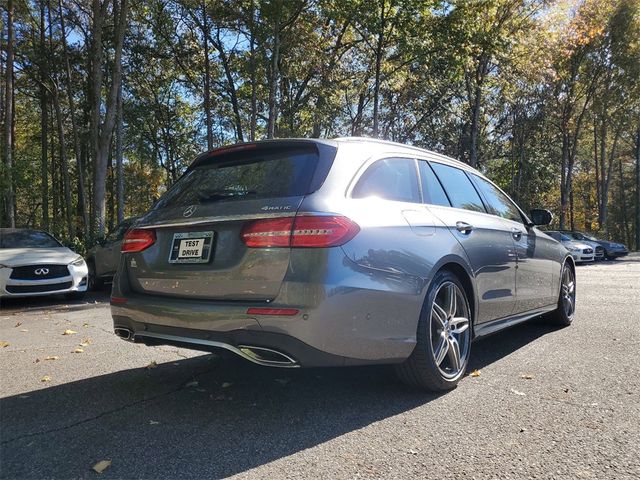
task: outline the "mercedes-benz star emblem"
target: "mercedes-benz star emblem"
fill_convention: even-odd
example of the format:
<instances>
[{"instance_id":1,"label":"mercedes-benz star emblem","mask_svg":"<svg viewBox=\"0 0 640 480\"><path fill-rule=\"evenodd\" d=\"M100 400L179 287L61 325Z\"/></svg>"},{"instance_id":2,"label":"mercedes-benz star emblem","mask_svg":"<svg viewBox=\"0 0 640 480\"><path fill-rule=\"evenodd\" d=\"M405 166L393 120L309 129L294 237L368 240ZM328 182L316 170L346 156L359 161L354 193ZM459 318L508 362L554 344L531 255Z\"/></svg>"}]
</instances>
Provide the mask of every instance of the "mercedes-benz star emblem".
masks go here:
<instances>
[{"instance_id":1,"label":"mercedes-benz star emblem","mask_svg":"<svg viewBox=\"0 0 640 480\"><path fill-rule=\"evenodd\" d=\"M183 217L188 217L192 216L195 212L197 208L197 205L192 205L188 207L183 211Z\"/></svg>"},{"instance_id":2,"label":"mercedes-benz star emblem","mask_svg":"<svg viewBox=\"0 0 640 480\"><path fill-rule=\"evenodd\" d=\"M49 273L49 269L47 268L37 268L39 269L35 269L34 272L37 275L48 275Z\"/></svg>"}]
</instances>

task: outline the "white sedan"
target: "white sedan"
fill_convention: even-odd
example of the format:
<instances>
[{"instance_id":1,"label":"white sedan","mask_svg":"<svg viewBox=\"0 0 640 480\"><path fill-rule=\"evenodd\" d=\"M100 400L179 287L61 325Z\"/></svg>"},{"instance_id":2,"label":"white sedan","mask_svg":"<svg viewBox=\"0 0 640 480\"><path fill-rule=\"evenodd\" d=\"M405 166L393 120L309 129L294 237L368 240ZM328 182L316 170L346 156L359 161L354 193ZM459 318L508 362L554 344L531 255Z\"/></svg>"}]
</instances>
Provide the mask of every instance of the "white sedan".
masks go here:
<instances>
[{"instance_id":1,"label":"white sedan","mask_svg":"<svg viewBox=\"0 0 640 480\"><path fill-rule=\"evenodd\" d=\"M595 257L594 248L589 245L572 239L564 233L556 231L546 231L545 233L563 244L571 254L575 262L578 263L589 262L594 261Z\"/></svg>"},{"instance_id":2,"label":"white sedan","mask_svg":"<svg viewBox=\"0 0 640 480\"><path fill-rule=\"evenodd\" d=\"M24 229L0 229L0 298L38 296L54 294L64 294L72 298L79 298L83 296L87 289L88 268L82 256L65 247L49 234L43 231Z\"/></svg>"}]
</instances>

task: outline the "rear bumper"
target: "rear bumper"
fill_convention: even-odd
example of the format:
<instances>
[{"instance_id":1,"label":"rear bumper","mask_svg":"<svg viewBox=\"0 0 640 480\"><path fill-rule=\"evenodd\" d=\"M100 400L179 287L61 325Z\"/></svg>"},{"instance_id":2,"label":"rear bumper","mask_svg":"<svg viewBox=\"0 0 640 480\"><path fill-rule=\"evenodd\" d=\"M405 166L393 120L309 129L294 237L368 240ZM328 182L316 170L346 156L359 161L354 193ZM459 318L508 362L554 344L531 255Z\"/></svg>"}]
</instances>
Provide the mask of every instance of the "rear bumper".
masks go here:
<instances>
[{"instance_id":1,"label":"rear bumper","mask_svg":"<svg viewBox=\"0 0 640 480\"><path fill-rule=\"evenodd\" d=\"M628 250L610 250L606 252L606 255L611 258L616 258L626 256L629 254Z\"/></svg>"},{"instance_id":2,"label":"rear bumper","mask_svg":"<svg viewBox=\"0 0 640 480\"><path fill-rule=\"evenodd\" d=\"M111 309L115 328L128 328L136 341L149 344L168 343L206 351L220 348L232 351L246 345L272 349L292 358L298 366L326 366L398 363L407 358L415 348L417 324L423 300L424 283L415 279L403 279L395 272L393 278L385 278L386 274L379 271L363 271L344 256L341 249L327 249L323 254L332 268L298 270L300 278L292 274L282 283L279 294L270 302L220 301L151 295L133 291L129 288L126 275L117 274L113 285ZM298 310L294 316L262 315L247 312L250 307L263 307Z\"/></svg>"},{"instance_id":3,"label":"rear bumper","mask_svg":"<svg viewBox=\"0 0 640 480\"><path fill-rule=\"evenodd\" d=\"M137 343L142 343L149 346L170 345L209 352L230 352L259 365L281 367L318 367L360 365L379 362L364 361L330 354L317 349L289 335L257 330L238 329L223 332L173 327L136 322L129 317L114 315L114 330L126 329L132 333L128 340Z\"/></svg>"}]
</instances>

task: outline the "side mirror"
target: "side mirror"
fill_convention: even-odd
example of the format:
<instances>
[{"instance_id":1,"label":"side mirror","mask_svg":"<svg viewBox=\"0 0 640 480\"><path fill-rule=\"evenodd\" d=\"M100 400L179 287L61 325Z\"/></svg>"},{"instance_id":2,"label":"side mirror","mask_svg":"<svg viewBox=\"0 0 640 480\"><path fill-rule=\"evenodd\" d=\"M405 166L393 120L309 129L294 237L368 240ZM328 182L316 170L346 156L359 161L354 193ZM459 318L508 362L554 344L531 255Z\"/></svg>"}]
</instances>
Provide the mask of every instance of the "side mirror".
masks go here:
<instances>
[{"instance_id":1,"label":"side mirror","mask_svg":"<svg viewBox=\"0 0 640 480\"><path fill-rule=\"evenodd\" d=\"M543 209L531 209L530 213L530 217L532 225L540 226L544 225L548 225L552 222L553 218L552 214L549 210Z\"/></svg>"}]
</instances>

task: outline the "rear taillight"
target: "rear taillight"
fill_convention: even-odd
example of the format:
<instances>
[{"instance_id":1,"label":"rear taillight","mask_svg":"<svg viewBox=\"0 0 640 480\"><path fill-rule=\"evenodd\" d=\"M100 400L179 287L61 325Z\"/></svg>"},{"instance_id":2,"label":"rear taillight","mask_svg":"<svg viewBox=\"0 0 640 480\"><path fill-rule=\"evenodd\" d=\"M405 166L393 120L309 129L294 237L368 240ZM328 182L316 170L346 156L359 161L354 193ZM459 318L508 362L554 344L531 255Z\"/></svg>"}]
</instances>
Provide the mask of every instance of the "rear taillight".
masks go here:
<instances>
[{"instance_id":1,"label":"rear taillight","mask_svg":"<svg viewBox=\"0 0 640 480\"><path fill-rule=\"evenodd\" d=\"M286 247L290 246L290 239L294 217L287 217L285 218L267 219L255 221L248 224L242 229L241 238L248 247L260 248L261 247Z\"/></svg>"},{"instance_id":2,"label":"rear taillight","mask_svg":"<svg viewBox=\"0 0 640 480\"><path fill-rule=\"evenodd\" d=\"M142 251L154 244L156 239L155 231L151 229L132 229L127 231L121 245L121 253L133 253Z\"/></svg>"},{"instance_id":3,"label":"rear taillight","mask_svg":"<svg viewBox=\"0 0 640 480\"><path fill-rule=\"evenodd\" d=\"M319 248L339 246L351 240L359 231L358 225L344 216L310 216L302 216L260 220L247 224L240 235L246 246L254 248L281 247Z\"/></svg>"}]
</instances>

